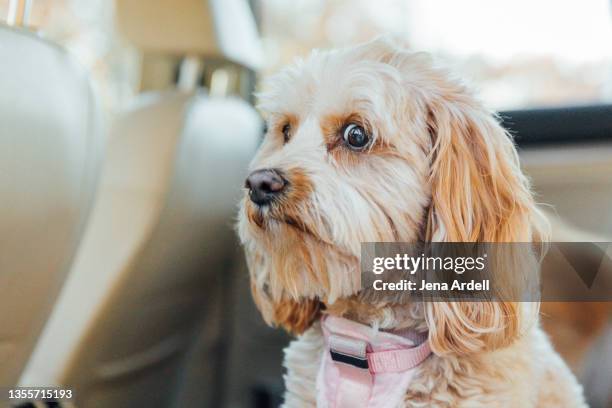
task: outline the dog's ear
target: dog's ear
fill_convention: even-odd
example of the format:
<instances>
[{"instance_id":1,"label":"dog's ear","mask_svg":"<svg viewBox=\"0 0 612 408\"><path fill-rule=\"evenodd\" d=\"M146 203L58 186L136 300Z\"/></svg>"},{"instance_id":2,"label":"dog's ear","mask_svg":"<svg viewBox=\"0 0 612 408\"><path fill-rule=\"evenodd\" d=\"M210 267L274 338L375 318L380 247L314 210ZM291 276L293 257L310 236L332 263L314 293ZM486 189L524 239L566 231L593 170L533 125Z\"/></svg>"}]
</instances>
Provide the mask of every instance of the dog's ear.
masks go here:
<instances>
[{"instance_id":1,"label":"dog's ear","mask_svg":"<svg viewBox=\"0 0 612 408\"><path fill-rule=\"evenodd\" d=\"M540 240L539 213L535 206L528 182L520 169L517 153L511 139L492 114L487 111L460 86L451 84L446 87L437 99L429 103L429 126L432 140L430 184L431 188L431 203L427 216L424 237L427 242L530 242ZM499 298L503 300L471 302L428 302L425 307L431 345L435 353L466 353L503 347L513 342L520 333L522 311L519 303L509 301L515 299ZM517 278L510 262L495 272L509 275L506 277L496 277L496 282Z\"/></svg>"},{"instance_id":2,"label":"dog's ear","mask_svg":"<svg viewBox=\"0 0 612 408\"><path fill-rule=\"evenodd\" d=\"M274 301L266 294L252 283L251 288L256 305L269 325L281 327L293 335L299 335L309 328L320 316L322 308L322 303L317 299L305 299L301 300L285 299Z\"/></svg>"},{"instance_id":3,"label":"dog's ear","mask_svg":"<svg viewBox=\"0 0 612 408\"><path fill-rule=\"evenodd\" d=\"M534 204L528 181L521 171L517 153L511 138L498 122L495 117L464 92L458 90L456 95L449 95L429 105L429 126L432 137L431 166L430 181L432 192L432 201L427 220L427 234L432 241L464 242L529 242L538 234Z\"/></svg>"}]
</instances>

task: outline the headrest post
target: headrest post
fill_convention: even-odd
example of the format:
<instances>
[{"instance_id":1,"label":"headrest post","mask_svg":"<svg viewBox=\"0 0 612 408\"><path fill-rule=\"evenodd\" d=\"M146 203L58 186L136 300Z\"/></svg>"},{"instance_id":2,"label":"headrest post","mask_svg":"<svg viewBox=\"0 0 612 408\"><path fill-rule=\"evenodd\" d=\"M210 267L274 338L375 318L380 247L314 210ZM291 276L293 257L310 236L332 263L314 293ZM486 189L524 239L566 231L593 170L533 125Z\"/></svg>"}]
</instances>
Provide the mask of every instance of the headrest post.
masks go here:
<instances>
[{"instance_id":1,"label":"headrest post","mask_svg":"<svg viewBox=\"0 0 612 408\"><path fill-rule=\"evenodd\" d=\"M179 71L177 85L178 88L184 91L192 91L198 86L198 82L201 77L203 68L201 60L196 56L187 56L182 59L179 67Z\"/></svg>"},{"instance_id":2,"label":"headrest post","mask_svg":"<svg viewBox=\"0 0 612 408\"><path fill-rule=\"evenodd\" d=\"M10 0L8 10L7 20L7 24L11 26L21 27L25 27L28 25L30 14L31 14L32 0Z\"/></svg>"}]
</instances>

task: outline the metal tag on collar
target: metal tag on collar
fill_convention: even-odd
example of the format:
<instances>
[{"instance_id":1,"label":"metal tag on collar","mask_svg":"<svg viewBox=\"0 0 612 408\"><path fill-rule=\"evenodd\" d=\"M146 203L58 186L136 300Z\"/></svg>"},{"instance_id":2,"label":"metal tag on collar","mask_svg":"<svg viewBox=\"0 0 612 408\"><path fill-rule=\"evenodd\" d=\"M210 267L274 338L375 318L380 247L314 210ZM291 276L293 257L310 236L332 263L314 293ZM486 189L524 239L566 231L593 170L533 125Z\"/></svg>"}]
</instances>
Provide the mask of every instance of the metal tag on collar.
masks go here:
<instances>
[{"instance_id":1,"label":"metal tag on collar","mask_svg":"<svg viewBox=\"0 0 612 408\"><path fill-rule=\"evenodd\" d=\"M366 351L367 353L367 343L366 341L349 337L333 334L329 336L330 356L334 362L346 364L362 369L369 369L369 366Z\"/></svg>"}]
</instances>

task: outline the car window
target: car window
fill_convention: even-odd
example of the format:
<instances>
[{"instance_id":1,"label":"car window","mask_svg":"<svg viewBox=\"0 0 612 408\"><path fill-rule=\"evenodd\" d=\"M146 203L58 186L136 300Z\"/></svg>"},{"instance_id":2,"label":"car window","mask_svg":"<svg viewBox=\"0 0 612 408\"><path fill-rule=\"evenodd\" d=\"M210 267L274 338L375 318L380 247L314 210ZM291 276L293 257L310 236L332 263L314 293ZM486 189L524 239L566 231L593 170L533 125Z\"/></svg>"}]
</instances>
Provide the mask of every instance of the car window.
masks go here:
<instances>
[{"instance_id":1,"label":"car window","mask_svg":"<svg viewBox=\"0 0 612 408\"><path fill-rule=\"evenodd\" d=\"M445 0L339 0L332 1L314 0L301 0L289 2L282 0L261 0L260 7L262 32L267 60L266 72L274 71L297 55L305 55L310 49L342 46L365 41L378 34L391 32L406 40L413 49L433 52L478 89L481 96L490 107L498 109L517 109L553 106L595 104L612 101L612 19L609 0L570 1L540 0L500 0L496 1L478 0L451 1Z\"/></svg>"}]
</instances>

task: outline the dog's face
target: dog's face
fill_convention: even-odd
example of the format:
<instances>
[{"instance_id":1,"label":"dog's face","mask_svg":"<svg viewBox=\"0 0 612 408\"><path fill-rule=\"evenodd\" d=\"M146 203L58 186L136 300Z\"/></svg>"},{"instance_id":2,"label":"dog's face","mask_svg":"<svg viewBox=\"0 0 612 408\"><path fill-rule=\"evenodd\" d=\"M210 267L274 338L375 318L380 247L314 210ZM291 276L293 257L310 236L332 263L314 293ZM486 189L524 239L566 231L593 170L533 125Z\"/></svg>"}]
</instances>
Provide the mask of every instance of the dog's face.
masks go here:
<instances>
[{"instance_id":1,"label":"dog's face","mask_svg":"<svg viewBox=\"0 0 612 408\"><path fill-rule=\"evenodd\" d=\"M350 49L314 54L269 79L259 104L269 126L262 145L251 165L251 173L246 182L247 191L241 205L238 230L246 251L255 299L265 318L298 332L307 327L317 312L319 301L329 304L359 292L360 243L377 241L411 242L419 239L443 241L505 241L530 240L531 195L519 170L513 145L495 120L458 84L450 80L447 74L434 68L428 56L406 52L385 40L376 41Z\"/></svg>"},{"instance_id":2,"label":"dog's face","mask_svg":"<svg viewBox=\"0 0 612 408\"><path fill-rule=\"evenodd\" d=\"M405 88L404 79L397 69L371 55L364 49L314 55L270 80L268 91L260 97L260 106L266 114L268 130L260 150L251 165L252 174L247 180L250 196L244 199L240 233L248 248L264 256L255 272L267 275L269 293L280 295L279 290L292 299L315 296L331 301L356 291L360 242L383 241L412 241L416 239L429 195L427 156L430 146L424 108Z\"/></svg>"}]
</instances>

